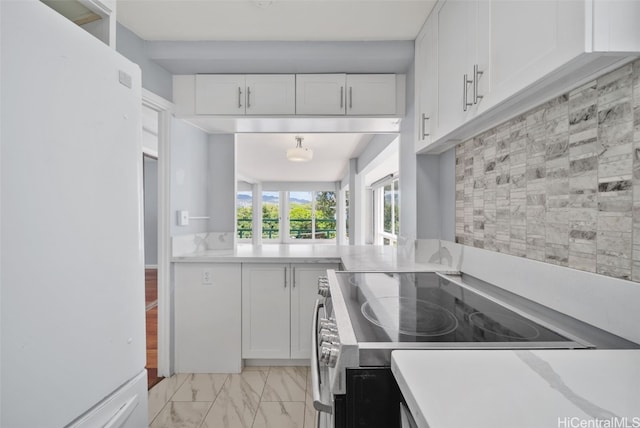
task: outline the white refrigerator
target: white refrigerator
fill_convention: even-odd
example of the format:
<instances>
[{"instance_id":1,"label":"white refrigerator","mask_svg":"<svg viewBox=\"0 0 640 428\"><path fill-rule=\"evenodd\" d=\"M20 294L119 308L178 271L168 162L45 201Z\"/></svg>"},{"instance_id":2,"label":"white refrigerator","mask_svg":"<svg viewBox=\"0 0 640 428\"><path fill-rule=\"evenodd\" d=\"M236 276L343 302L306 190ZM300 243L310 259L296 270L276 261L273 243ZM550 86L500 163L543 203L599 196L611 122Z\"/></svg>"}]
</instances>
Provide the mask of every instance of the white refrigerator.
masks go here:
<instances>
[{"instance_id":1,"label":"white refrigerator","mask_svg":"<svg viewBox=\"0 0 640 428\"><path fill-rule=\"evenodd\" d=\"M147 398L145 356L144 272L142 226L141 75L139 67L37 0L0 1L0 3L1 35L1 99L0 148L1 180L0 267L1 341L0 424L2 428L112 427L147 427Z\"/></svg>"}]
</instances>

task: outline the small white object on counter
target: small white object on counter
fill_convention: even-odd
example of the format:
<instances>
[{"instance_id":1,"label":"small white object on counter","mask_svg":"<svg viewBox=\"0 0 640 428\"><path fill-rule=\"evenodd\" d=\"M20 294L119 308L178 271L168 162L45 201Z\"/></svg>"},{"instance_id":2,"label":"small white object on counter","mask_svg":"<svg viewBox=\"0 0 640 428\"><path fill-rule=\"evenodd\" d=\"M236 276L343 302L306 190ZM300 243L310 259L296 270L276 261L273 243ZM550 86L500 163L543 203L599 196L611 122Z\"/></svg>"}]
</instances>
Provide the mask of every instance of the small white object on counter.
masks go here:
<instances>
[{"instance_id":1,"label":"small white object on counter","mask_svg":"<svg viewBox=\"0 0 640 428\"><path fill-rule=\"evenodd\" d=\"M640 350L428 350L424 351L392 351L392 371L419 428L546 428L609 427L640 428Z\"/></svg>"}]
</instances>

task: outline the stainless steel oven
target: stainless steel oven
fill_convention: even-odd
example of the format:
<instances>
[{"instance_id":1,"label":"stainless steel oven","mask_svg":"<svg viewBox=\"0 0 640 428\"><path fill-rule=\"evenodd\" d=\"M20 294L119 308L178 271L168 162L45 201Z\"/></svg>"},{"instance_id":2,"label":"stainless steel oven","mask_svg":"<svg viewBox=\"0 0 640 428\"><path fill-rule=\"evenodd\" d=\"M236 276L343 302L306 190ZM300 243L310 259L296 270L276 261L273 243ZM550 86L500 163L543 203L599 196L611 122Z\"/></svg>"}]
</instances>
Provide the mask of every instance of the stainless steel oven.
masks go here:
<instances>
[{"instance_id":1,"label":"stainless steel oven","mask_svg":"<svg viewBox=\"0 0 640 428\"><path fill-rule=\"evenodd\" d=\"M632 343L575 320L470 277L429 272L396 273L390 272L342 272L328 271L328 277L319 279L319 298L316 304L312 335L312 376L314 407L318 410L319 428L383 427L388 428L400 427L400 407L402 397L390 371L391 351L398 349L539 349L543 348L586 349L597 347L635 347Z\"/></svg>"}]
</instances>

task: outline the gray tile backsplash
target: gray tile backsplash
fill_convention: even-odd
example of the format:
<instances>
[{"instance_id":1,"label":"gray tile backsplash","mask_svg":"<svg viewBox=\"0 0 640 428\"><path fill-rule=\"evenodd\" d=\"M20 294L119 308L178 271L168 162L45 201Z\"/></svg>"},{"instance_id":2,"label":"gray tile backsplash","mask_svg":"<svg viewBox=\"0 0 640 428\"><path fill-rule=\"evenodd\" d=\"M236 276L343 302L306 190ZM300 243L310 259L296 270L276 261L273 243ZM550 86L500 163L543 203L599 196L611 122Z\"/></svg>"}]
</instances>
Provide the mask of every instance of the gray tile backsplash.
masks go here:
<instances>
[{"instance_id":1,"label":"gray tile backsplash","mask_svg":"<svg viewBox=\"0 0 640 428\"><path fill-rule=\"evenodd\" d=\"M640 282L640 60L639 59L456 146L456 241L463 244L577 269Z\"/></svg>"}]
</instances>

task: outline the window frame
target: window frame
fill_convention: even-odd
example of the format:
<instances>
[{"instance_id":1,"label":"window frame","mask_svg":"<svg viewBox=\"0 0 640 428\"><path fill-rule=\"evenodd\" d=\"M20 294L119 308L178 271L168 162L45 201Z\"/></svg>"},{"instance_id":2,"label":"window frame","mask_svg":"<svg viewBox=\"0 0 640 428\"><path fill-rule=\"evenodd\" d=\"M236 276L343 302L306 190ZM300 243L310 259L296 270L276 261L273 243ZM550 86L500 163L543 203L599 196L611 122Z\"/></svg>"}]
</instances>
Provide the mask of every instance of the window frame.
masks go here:
<instances>
[{"instance_id":1,"label":"window frame","mask_svg":"<svg viewBox=\"0 0 640 428\"><path fill-rule=\"evenodd\" d=\"M374 245L388 245L397 246L399 233L396 233L396 226L399 222L399 213L397 213L396 207L399 207L399 195L400 191L399 180L399 175L395 173L382 178L371 185L373 193L373 223ZM391 232L385 231L384 226L385 200L384 199L385 187L391 185ZM384 243L386 239L389 243Z\"/></svg>"}]
</instances>

